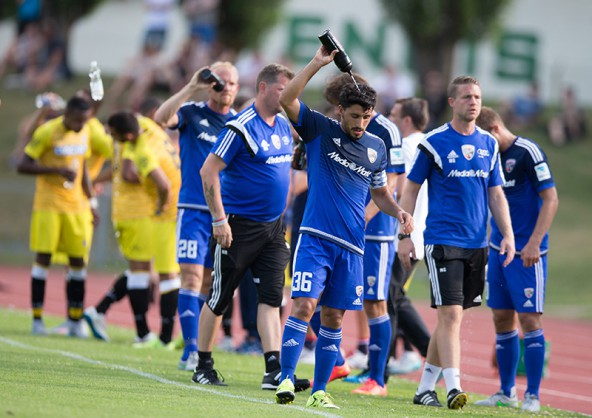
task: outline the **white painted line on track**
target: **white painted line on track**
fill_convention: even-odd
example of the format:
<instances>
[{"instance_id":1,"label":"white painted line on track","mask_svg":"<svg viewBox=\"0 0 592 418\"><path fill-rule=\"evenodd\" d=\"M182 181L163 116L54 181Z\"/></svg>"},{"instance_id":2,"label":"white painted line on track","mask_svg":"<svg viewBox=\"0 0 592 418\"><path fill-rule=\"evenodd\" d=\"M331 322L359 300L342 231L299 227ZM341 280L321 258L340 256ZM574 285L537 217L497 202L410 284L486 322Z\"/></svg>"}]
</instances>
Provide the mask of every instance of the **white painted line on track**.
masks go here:
<instances>
[{"instance_id":1,"label":"white painted line on track","mask_svg":"<svg viewBox=\"0 0 592 418\"><path fill-rule=\"evenodd\" d=\"M88 358L72 352L28 345L11 339L0 336L0 341L8 345L28 350L39 351L56 354L79 361L114 369L125 371L135 375L159 382L160 383L208 393L223 397L241 400L254 403L265 404L281 407L271 400L261 399L238 395L208 388L208 385L200 385L196 384L190 385L171 380L149 373L144 372L127 366L105 362ZM341 416L313 409L292 405L287 406L280 406L283 408L290 408L290 410L296 410L308 414L331 418L338 418Z\"/></svg>"}]
</instances>

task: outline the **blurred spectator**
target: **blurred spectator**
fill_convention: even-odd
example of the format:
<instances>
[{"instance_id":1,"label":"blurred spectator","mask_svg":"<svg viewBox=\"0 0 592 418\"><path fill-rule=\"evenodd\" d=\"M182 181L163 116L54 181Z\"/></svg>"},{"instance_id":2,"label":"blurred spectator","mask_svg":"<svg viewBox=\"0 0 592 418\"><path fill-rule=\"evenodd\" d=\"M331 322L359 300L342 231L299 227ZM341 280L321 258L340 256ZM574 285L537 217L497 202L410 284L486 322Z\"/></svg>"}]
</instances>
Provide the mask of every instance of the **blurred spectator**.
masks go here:
<instances>
[{"instance_id":1,"label":"blurred spectator","mask_svg":"<svg viewBox=\"0 0 592 418\"><path fill-rule=\"evenodd\" d=\"M447 83L442 74L436 70L432 70L427 73L423 82L423 98L428 101L429 121L425 131L425 133L441 125L446 118L446 114L448 110Z\"/></svg>"},{"instance_id":2,"label":"blurred spectator","mask_svg":"<svg viewBox=\"0 0 592 418\"><path fill-rule=\"evenodd\" d=\"M105 95L106 107L111 112L124 108L129 108L134 111L138 111L143 100L153 89L160 89L169 93L174 82L174 78L170 66L168 66L156 45L151 43L146 43L140 55L131 59L125 67L121 74L117 77Z\"/></svg>"},{"instance_id":3,"label":"blurred spectator","mask_svg":"<svg viewBox=\"0 0 592 418\"><path fill-rule=\"evenodd\" d=\"M145 21L144 46L149 45L158 51L162 51L166 38L166 36L170 22L172 12L175 6L176 0L144 0L144 5L146 10Z\"/></svg>"},{"instance_id":4,"label":"blurred spectator","mask_svg":"<svg viewBox=\"0 0 592 418\"><path fill-rule=\"evenodd\" d=\"M526 94L515 97L507 108L504 116L504 120L508 121L508 125L516 129L528 129L539 125L543 109L542 101L540 97L539 86L537 82L530 83L530 85Z\"/></svg>"},{"instance_id":5,"label":"blurred spectator","mask_svg":"<svg viewBox=\"0 0 592 418\"><path fill-rule=\"evenodd\" d=\"M236 63L236 68L238 69L241 82L241 93L248 96L254 97L255 95L254 86L256 86L256 79L259 72L266 64L260 50L256 49L249 53L242 55Z\"/></svg>"},{"instance_id":6,"label":"blurred spectator","mask_svg":"<svg viewBox=\"0 0 592 418\"><path fill-rule=\"evenodd\" d=\"M563 91L562 106L558 114L551 119L548 127L550 139L554 145L561 146L574 141L583 139L587 131L587 125L585 112L577 103L574 90L569 86Z\"/></svg>"},{"instance_id":7,"label":"blurred spectator","mask_svg":"<svg viewBox=\"0 0 592 418\"><path fill-rule=\"evenodd\" d=\"M178 91L188 82L193 75L196 68L200 68L205 66L214 60L211 55L211 48L209 44L203 41L200 35L191 33L191 34L184 43L176 59L172 65L172 71L175 76L173 90Z\"/></svg>"},{"instance_id":8,"label":"blurred spectator","mask_svg":"<svg viewBox=\"0 0 592 418\"><path fill-rule=\"evenodd\" d=\"M217 35L218 10L219 0L183 0L183 11L189 22L189 33L192 38L196 37L207 46L212 46L216 39Z\"/></svg>"},{"instance_id":9,"label":"blurred spectator","mask_svg":"<svg viewBox=\"0 0 592 418\"><path fill-rule=\"evenodd\" d=\"M378 94L376 110L387 115L397 99L414 96L415 88L413 79L406 74L401 72L395 65L389 64L384 67L382 72L376 79L373 84L374 87Z\"/></svg>"},{"instance_id":10,"label":"blurred spectator","mask_svg":"<svg viewBox=\"0 0 592 418\"><path fill-rule=\"evenodd\" d=\"M69 78L71 74L66 63L66 51L65 44L58 32L54 20L47 18L40 22L34 21L28 22L20 35L16 36L0 63L0 79L9 74L4 83L7 88L28 88L39 91L59 80Z\"/></svg>"},{"instance_id":11,"label":"blurred spectator","mask_svg":"<svg viewBox=\"0 0 592 418\"><path fill-rule=\"evenodd\" d=\"M22 34L26 25L32 22L38 22L42 19L43 4L42 0L16 0L17 8L17 35Z\"/></svg>"}]
</instances>

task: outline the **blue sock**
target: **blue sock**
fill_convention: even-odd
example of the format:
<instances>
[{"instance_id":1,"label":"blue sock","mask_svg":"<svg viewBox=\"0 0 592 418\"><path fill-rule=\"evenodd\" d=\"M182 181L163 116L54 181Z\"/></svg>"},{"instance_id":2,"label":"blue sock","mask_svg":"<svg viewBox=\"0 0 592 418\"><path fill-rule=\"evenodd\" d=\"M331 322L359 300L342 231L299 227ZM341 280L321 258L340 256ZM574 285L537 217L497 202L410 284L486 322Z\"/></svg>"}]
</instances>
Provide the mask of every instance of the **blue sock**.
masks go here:
<instances>
[{"instance_id":1,"label":"blue sock","mask_svg":"<svg viewBox=\"0 0 592 418\"><path fill-rule=\"evenodd\" d=\"M540 329L524 334L524 345L525 349L524 354L524 360L527 379L527 388L526 392L532 395L539 396L539 389L543 371L545 352L545 337L542 329Z\"/></svg>"},{"instance_id":2,"label":"blue sock","mask_svg":"<svg viewBox=\"0 0 592 418\"><path fill-rule=\"evenodd\" d=\"M306 334L308 327L308 323L289 315L285 325L282 340L281 354L280 355L282 375L280 381L283 381L287 376L294 382L294 375L297 364L304 345Z\"/></svg>"},{"instance_id":3,"label":"blue sock","mask_svg":"<svg viewBox=\"0 0 592 418\"><path fill-rule=\"evenodd\" d=\"M314 382L311 394L319 390L326 391L326 386L336 363L337 354L340 352L340 345L342 338L342 332L341 328L335 330L327 327L321 326L318 337L315 353L315 359Z\"/></svg>"},{"instance_id":4,"label":"blue sock","mask_svg":"<svg viewBox=\"0 0 592 418\"><path fill-rule=\"evenodd\" d=\"M207 299L208 295L202 293L198 293L198 303L200 312Z\"/></svg>"},{"instance_id":5,"label":"blue sock","mask_svg":"<svg viewBox=\"0 0 592 418\"><path fill-rule=\"evenodd\" d=\"M386 313L385 315L368 320L370 330L369 353L370 377L376 381L380 386L385 387L384 374L389 351L392 333L390 317Z\"/></svg>"},{"instance_id":6,"label":"blue sock","mask_svg":"<svg viewBox=\"0 0 592 418\"><path fill-rule=\"evenodd\" d=\"M322 307L318 306L310 321L310 325L312 330L318 337L321 326L321 308ZM342 366L345 362L345 360L340 349L337 354L335 365L338 366Z\"/></svg>"},{"instance_id":7,"label":"blue sock","mask_svg":"<svg viewBox=\"0 0 592 418\"><path fill-rule=\"evenodd\" d=\"M190 352L197 351L197 341L199 317L200 313L200 308L198 300L198 293L190 290L181 288L179 291L178 302L178 309L179 317L184 343L184 350L181 359L183 361L187 360Z\"/></svg>"},{"instance_id":8,"label":"blue sock","mask_svg":"<svg viewBox=\"0 0 592 418\"><path fill-rule=\"evenodd\" d=\"M501 389L506 396L511 396L511 392L515 385L515 378L519 361L520 349L518 330L516 329L509 332L496 334L496 354L501 385Z\"/></svg>"}]
</instances>

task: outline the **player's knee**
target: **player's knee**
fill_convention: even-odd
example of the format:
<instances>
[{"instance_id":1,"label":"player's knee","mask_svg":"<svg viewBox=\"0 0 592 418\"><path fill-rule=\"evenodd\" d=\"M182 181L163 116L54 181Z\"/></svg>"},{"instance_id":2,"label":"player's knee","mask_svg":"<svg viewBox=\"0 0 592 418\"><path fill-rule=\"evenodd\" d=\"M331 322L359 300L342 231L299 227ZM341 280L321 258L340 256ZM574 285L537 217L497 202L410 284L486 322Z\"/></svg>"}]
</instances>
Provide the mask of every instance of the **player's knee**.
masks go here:
<instances>
[{"instance_id":1,"label":"player's knee","mask_svg":"<svg viewBox=\"0 0 592 418\"><path fill-rule=\"evenodd\" d=\"M202 280L202 276L201 272L200 272L195 269L185 268L181 267L181 284L184 289L192 290L198 292L201 290Z\"/></svg>"},{"instance_id":2,"label":"player's knee","mask_svg":"<svg viewBox=\"0 0 592 418\"><path fill-rule=\"evenodd\" d=\"M311 298L297 298L293 300L291 312L291 316L295 317L308 322L314 313L316 306L316 300Z\"/></svg>"}]
</instances>

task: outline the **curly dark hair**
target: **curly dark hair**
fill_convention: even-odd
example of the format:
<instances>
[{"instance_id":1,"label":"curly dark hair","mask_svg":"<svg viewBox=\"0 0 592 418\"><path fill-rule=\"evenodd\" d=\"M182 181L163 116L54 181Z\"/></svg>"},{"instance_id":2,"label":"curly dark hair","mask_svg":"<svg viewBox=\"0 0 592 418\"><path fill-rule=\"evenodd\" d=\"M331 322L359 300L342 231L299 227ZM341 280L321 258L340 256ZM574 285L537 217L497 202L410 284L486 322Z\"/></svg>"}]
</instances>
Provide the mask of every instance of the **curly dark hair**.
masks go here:
<instances>
[{"instance_id":1,"label":"curly dark hair","mask_svg":"<svg viewBox=\"0 0 592 418\"><path fill-rule=\"evenodd\" d=\"M357 87L352 83L343 86L343 87L339 95L339 104L344 110L355 104L360 105L364 110L373 109L376 104L376 92L373 88L366 84L361 84Z\"/></svg>"}]
</instances>

